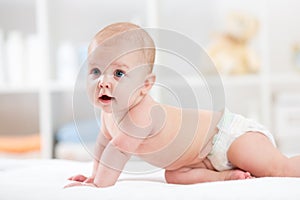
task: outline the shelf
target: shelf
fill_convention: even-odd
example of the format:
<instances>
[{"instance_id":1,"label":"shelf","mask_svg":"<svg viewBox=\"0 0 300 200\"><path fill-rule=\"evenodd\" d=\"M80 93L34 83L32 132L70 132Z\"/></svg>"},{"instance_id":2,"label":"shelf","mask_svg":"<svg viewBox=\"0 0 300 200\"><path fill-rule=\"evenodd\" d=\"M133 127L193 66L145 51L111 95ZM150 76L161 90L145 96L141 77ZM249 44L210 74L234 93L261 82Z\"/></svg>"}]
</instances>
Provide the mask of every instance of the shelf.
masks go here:
<instances>
[{"instance_id":1,"label":"shelf","mask_svg":"<svg viewBox=\"0 0 300 200\"><path fill-rule=\"evenodd\" d=\"M70 83L63 83L59 81L54 81L50 83L48 87L50 92L72 92L74 89L74 84Z\"/></svg>"},{"instance_id":2,"label":"shelf","mask_svg":"<svg viewBox=\"0 0 300 200\"><path fill-rule=\"evenodd\" d=\"M214 89L219 89L222 85L226 94L226 104L231 106L232 110L242 114L257 115L264 125L271 127L277 122L272 119L275 102L273 97L286 91L293 93L300 91L300 72L292 71L292 67L286 67L291 61L291 46L299 40L300 26L296 23L299 16L297 8L300 4L296 1L290 0L284 3L267 1L256 4L249 0L236 2L232 1L225 2L209 1L204 3L166 0L162 1L154 0L141 1L137 0L120 1L114 0L108 2L89 0L85 1L79 0L75 2L71 0L0 0L0 28L4 33L4 42L12 30L16 30L26 37L34 34L40 37L43 48L41 59L41 82L34 85L29 85L29 80L21 81L19 85L0 85L1 112L2 130L6 127L9 132L21 132L16 128L21 128L21 125L30 125L27 131L37 131L41 133L42 146L41 157L51 159L54 146L53 141L55 129L72 118L72 95L85 90L86 83L78 84L81 88L76 88L74 83L62 82L68 80L58 75L66 74L69 78L71 73L66 73L58 62L58 52L66 42L72 44L79 59L85 55L86 45L97 31L107 25L119 21L129 21L145 27L155 27L172 30L185 35L201 45L205 48L213 39L212 35L216 35L225 31L221 26L226 25L225 16L233 10L248 11L254 14L259 20L259 33L250 45L260 55L261 69L259 74L254 74L230 76L221 75L221 77L209 75L202 77L196 75L183 68L183 73L177 73L182 77L177 77L167 74L163 75L157 74L157 83L151 91L159 98L164 95L172 100L172 87L180 90L174 91L183 94L188 94L188 86L194 89L206 99L208 85ZM185 62L178 62L174 57L169 56L171 66L185 66ZM80 117L85 117L89 115L85 106L81 106ZM198 18L197 26L193 26L186 22L192 18ZM279 10L281 14L283 9L285 15L278 15ZM18 127L13 123L20 121ZM194 55L200 58L200 53ZM189 9L188 15L184 12ZM163 82L165 86L158 85ZM119 5L116 9L115 3ZM115 11L112 15L111 9ZM12 71L14 76L16 71ZM187 99L192 99L186 95Z\"/></svg>"},{"instance_id":3,"label":"shelf","mask_svg":"<svg viewBox=\"0 0 300 200\"><path fill-rule=\"evenodd\" d=\"M33 93L38 93L46 90L50 92L72 92L74 89L74 84L68 83L64 83L56 81L54 81L50 83L51 84L40 86L32 86L14 85L16 86L11 85L3 86L5 85L0 86L0 95L5 94L14 94Z\"/></svg>"},{"instance_id":4,"label":"shelf","mask_svg":"<svg viewBox=\"0 0 300 200\"><path fill-rule=\"evenodd\" d=\"M297 73L295 70L295 73L290 73L276 74L272 74L271 76L271 80L272 84L282 84L287 85L291 84L298 85L300 88L300 73Z\"/></svg>"},{"instance_id":5,"label":"shelf","mask_svg":"<svg viewBox=\"0 0 300 200\"><path fill-rule=\"evenodd\" d=\"M246 75L228 76L221 76L224 86L239 86L237 87L246 86L259 86L261 83L262 79L260 75L258 74L252 74L250 75Z\"/></svg>"},{"instance_id":6,"label":"shelf","mask_svg":"<svg viewBox=\"0 0 300 200\"><path fill-rule=\"evenodd\" d=\"M220 83L220 79L221 80L224 87L233 87L252 86L259 86L261 83L262 79L260 75L242 75L240 76L223 76L219 77L211 76L206 76L201 79L202 78L196 77L192 77L186 76L188 77L181 77L183 78L192 86L202 86L200 85L206 86L207 83L212 83L213 87L214 86ZM163 81L169 83L173 86L182 86L182 82L174 80L170 78L169 77L168 79Z\"/></svg>"},{"instance_id":7,"label":"shelf","mask_svg":"<svg viewBox=\"0 0 300 200\"><path fill-rule=\"evenodd\" d=\"M21 94L16 93L12 93L8 95L3 95L0 97L1 101L0 108L1 117L0 124L1 129L0 130L0 134L6 134L11 136L14 135L22 135L36 133L40 132L39 123L40 122L39 115L39 99L38 94L27 93Z\"/></svg>"},{"instance_id":8,"label":"shelf","mask_svg":"<svg viewBox=\"0 0 300 200\"><path fill-rule=\"evenodd\" d=\"M13 85L3 86L4 85L0 86L0 95L3 94L14 94L31 93L38 93L39 91L39 86L11 86Z\"/></svg>"}]
</instances>

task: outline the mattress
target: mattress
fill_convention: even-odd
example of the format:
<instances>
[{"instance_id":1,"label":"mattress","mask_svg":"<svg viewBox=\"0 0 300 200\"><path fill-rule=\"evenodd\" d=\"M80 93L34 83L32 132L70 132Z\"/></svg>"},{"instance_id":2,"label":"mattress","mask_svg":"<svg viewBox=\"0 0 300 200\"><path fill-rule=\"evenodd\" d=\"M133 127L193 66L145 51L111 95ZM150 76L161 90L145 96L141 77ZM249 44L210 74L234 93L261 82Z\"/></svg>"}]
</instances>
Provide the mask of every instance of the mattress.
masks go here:
<instances>
[{"instance_id":1,"label":"mattress","mask_svg":"<svg viewBox=\"0 0 300 200\"><path fill-rule=\"evenodd\" d=\"M148 173L141 173L137 174L129 173L122 173L120 178L115 185L107 188L77 187L63 189L63 186L68 183L67 178L78 173L90 175L92 167L92 162L84 162L61 160L55 159L43 160L25 159L21 160L11 159L0 159L0 199L3 200L39 200L41 199L46 200L50 199L61 200L69 199L76 200L89 199L87 200L99 199L103 200L114 199L141 199L145 200L162 199L203 199L201 200L210 199L228 199L232 200L237 199L249 200L258 199L276 199L280 200L285 199L300 199L300 178L260 178L247 180L227 181L194 184L190 185L184 185L166 184L164 177L164 171L160 169L154 170ZM140 165L140 161L129 163L132 165Z\"/></svg>"}]
</instances>

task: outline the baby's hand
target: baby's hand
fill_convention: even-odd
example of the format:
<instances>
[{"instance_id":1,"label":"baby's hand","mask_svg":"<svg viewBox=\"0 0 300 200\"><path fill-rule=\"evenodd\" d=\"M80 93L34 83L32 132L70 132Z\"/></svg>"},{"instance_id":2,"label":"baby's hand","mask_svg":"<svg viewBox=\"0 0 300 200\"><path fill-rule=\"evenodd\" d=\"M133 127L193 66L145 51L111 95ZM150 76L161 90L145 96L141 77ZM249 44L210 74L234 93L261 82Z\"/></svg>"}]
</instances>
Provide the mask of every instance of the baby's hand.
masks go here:
<instances>
[{"instance_id":1,"label":"baby's hand","mask_svg":"<svg viewBox=\"0 0 300 200\"><path fill-rule=\"evenodd\" d=\"M88 178L82 175L77 175L73 176L67 179L73 181L82 182L86 181Z\"/></svg>"},{"instance_id":2,"label":"baby's hand","mask_svg":"<svg viewBox=\"0 0 300 200\"><path fill-rule=\"evenodd\" d=\"M92 183L80 182L72 182L72 183L65 185L64 188L67 188L77 186L84 186L97 187L92 181Z\"/></svg>"},{"instance_id":3,"label":"baby's hand","mask_svg":"<svg viewBox=\"0 0 300 200\"><path fill-rule=\"evenodd\" d=\"M94 178L90 177L89 178L82 175L77 175L73 176L67 179L73 181L76 181L71 183L63 187L66 188L76 186L90 186L95 187L94 183L93 185Z\"/></svg>"}]
</instances>

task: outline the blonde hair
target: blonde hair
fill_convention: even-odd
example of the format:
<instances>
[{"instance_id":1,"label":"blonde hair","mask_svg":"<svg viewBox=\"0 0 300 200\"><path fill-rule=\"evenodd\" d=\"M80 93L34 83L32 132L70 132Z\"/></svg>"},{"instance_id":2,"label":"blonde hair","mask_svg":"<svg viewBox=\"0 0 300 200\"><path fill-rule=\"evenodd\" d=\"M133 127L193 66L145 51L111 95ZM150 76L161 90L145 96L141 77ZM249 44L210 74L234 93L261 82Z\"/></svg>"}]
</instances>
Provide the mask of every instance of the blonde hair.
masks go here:
<instances>
[{"instance_id":1,"label":"blonde hair","mask_svg":"<svg viewBox=\"0 0 300 200\"><path fill-rule=\"evenodd\" d=\"M152 71L155 59L155 44L153 40L148 33L139 26L135 24L127 22L121 22L117 23L111 24L105 27L96 34L93 39L88 48L88 51L91 52L97 47L102 44L109 39L113 38L115 36L119 35L122 37L125 35L126 39L130 42L137 42L143 53L146 60L147 64L150 64L151 70ZM127 32L129 33L127 34L123 34Z\"/></svg>"}]
</instances>

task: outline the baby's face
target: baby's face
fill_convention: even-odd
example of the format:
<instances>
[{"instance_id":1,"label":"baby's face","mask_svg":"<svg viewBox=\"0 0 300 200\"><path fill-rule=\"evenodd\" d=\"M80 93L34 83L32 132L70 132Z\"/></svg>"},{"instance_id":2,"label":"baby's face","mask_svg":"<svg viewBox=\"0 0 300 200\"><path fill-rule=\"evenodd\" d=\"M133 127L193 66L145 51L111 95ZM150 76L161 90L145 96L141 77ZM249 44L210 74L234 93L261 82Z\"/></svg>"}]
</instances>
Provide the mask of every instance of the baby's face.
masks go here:
<instances>
[{"instance_id":1,"label":"baby's face","mask_svg":"<svg viewBox=\"0 0 300 200\"><path fill-rule=\"evenodd\" d=\"M141 98L141 91L143 87L145 78L149 72L149 66L142 65L141 52L137 51L129 53L116 59L110 59L111 55L108 51L99 51L90 56L88 60L88 72L87 83L88 95L94 106L101 109L105 112L119 111L121 110L128 109L138 103Z\"/></svg>"}]
</instances>

